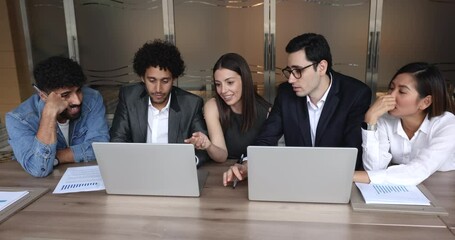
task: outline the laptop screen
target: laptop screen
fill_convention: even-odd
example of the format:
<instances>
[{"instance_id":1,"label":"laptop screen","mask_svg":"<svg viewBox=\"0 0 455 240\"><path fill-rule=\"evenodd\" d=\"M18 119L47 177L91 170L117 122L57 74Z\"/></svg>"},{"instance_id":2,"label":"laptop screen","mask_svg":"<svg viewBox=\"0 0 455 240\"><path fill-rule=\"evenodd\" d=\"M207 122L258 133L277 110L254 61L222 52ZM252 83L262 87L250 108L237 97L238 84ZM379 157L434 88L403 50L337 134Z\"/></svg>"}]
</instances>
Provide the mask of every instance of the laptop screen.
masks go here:
<instances>
[{"instance_id":1,"label":"laptop screen","mask_svg":"<svg viewBox=\"0 0 455 240\"><path fill-rule=\"evenodd\" d=\"M305 202L328 203L345 203L349 202L357 154L357 148L337 148L315 147L292 147L248 146L248 177L249 199L263 201Z\"/></svg>"},{"instance_id":2,"label":"laptop screen","mask_svg":"<svg viewBox=\"0 0 455 240\"><path fill-rule=\"evenodd\" d=\"M196 197L200 195L200 190L195 159L195 153L193 145L189 144L158 144L136 143L93 143L93 147L104 183L106 187L106 193L112 194L145 195L168 196L191 196Z\"/></svg>"}]
</instances>

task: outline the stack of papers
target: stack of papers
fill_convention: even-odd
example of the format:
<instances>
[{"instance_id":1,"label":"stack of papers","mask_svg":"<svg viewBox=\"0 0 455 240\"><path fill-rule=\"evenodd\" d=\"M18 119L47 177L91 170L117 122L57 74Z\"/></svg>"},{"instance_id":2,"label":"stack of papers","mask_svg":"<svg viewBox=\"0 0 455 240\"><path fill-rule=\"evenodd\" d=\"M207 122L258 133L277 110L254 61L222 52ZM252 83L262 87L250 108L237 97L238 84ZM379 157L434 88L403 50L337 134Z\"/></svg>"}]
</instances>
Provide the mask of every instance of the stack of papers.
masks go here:
<instances>
[{"instance_id":1,"label":"stack of papers","mask_svg":"<svg viewBox=\"0 0 455 240\"><path fill-rule=\"evenodd\" d=\"M76 192L97 191L105 189L104 183L101 176L100 171L98 166L86 166L84 167L74 167L68 168L62 177L55 189L53 193L56 194L69 193Z\"/></svg>"},{"instance_id":2,"label":"stack of papers","mask_svg":"<svg viewBox=\"0 0 455 240\"><path fill-rule=\"evenodd\" d=\"M415 186L391 185L365 184L361 183L355 183L361 192L366 204L392 204L415 205L431 205L427 197Z\"/></svg>"},{"instance_id":3,"label":"stack of papers","mask_svg":"<svg viewBox=\"0 0 455 240\"><path fill-rule=\"evenodd\" d=\"M6 208L12 204L28 194L30 192L26 191L10 192L5 191L1 191L0 194L0 211L4 210Z\"/></svg>"}]
</instances>

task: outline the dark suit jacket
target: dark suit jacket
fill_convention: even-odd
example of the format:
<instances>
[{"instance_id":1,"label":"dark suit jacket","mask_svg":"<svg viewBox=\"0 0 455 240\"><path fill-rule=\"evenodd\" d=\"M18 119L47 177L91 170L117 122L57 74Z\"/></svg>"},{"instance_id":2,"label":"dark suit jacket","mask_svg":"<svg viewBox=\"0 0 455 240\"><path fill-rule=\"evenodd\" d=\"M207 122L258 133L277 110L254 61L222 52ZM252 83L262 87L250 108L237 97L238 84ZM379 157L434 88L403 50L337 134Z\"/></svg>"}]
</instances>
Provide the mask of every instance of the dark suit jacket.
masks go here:
<instances>
[{"instance_id":1,"label":"dark suit jacket","mask_svg":"<svg viewBox=\"0 0 455 240\"><path fill-rule=\"evenodd\" d=\"M356 169L362 169L361 124L364 119L364 115L368 109L371 101L371 91L367 85L356 79L336 72L332 72L332 85L323 108L316 131L315 146L328 147L356 147L358 150ZM278 91L275 101L270 114L263 126L262 130L256 139L254 145L276 145L283 133L286 146L312 146L308 110L306 97L298 97L293 90L291 85L287 82L280 85Z\"/></svg>"},{"instance_id":2,"label":"dark suit jacket","mask_svg":"<svg viewBox=\"0 0 455 240\"><path fill-rule=\"evenodd\" d=\"M146 143L148 120L148 106L149 96L143 83L126 86L121 88L119 94L119 100L110 131L111 142L129 142ZM207 129L202 113L203 99L198 96L174 86L171 91L171 99L169 112L168 133L168 143L183 143L185 139L189 138L194 132L200 131L207 134ZM206 161L208 157L205 151L196 150L196 154L200 159L199 165Z\"/></svg>"}]
</instances>

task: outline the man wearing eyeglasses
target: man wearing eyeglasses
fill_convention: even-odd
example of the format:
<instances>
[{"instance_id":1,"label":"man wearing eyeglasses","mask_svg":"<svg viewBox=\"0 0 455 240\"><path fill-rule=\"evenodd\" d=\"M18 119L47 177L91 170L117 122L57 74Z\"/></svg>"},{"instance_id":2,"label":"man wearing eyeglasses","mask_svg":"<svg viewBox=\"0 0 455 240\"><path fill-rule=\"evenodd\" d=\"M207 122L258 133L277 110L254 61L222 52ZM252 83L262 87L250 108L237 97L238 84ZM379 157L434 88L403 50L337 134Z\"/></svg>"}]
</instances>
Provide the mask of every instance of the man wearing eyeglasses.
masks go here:
<instances>
[{"instance_id":1,"label":"man wearing eyeglasses","mask_svg":"<svg viewBox=\"0 0 455 240\"><path fill-rule=\"evenodd\" d=\"M329 45L322 35L311 33L306 33L292 39L286 47L288 66L281 70L288 81L280 85L271 112L263 127L261 132L256 139L254 145L275 146L283 135L286 146L342 147L356 147L358 151L356 169L362 169L361 127L360 127L371 100L371 91L367 85L357 79L332 71L332 59ZM247 160L242 165L236 164L223 174L223 182L225 186L236 179L243 180L247 175Z\"/></svg>"}]
</instances>

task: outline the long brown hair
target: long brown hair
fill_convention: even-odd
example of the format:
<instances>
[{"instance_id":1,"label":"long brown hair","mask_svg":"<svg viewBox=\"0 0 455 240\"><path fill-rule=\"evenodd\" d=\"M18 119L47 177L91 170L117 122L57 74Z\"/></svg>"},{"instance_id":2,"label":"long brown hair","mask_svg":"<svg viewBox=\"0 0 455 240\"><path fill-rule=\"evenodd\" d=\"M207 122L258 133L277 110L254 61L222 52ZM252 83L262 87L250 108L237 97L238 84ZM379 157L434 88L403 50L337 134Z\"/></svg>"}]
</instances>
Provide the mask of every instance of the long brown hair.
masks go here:
<instances>
[{"instance_id":1,"label":"long brown hair","mask_svg":"<svg viewBox=\"0 0 455 240\"><path fill-rule=\"evenodd\" d=\"M237 53L228 53L223 55L218 59L213 68L213 84L215 80L214 75L216 70L223 69L227 69L235 72L240 75L242 83L242 118L243 122L241 128L241 132L246 132L253 126L257 116L256 101L257 99L262 104L268 105L268 102L256 93L254 89L253 81L250 69L245 59ZM231 109L218 94L217 91L215 97L219 113L221 126L225 130L229 128L232 111Z\"/></svg>"}]
</instances>

